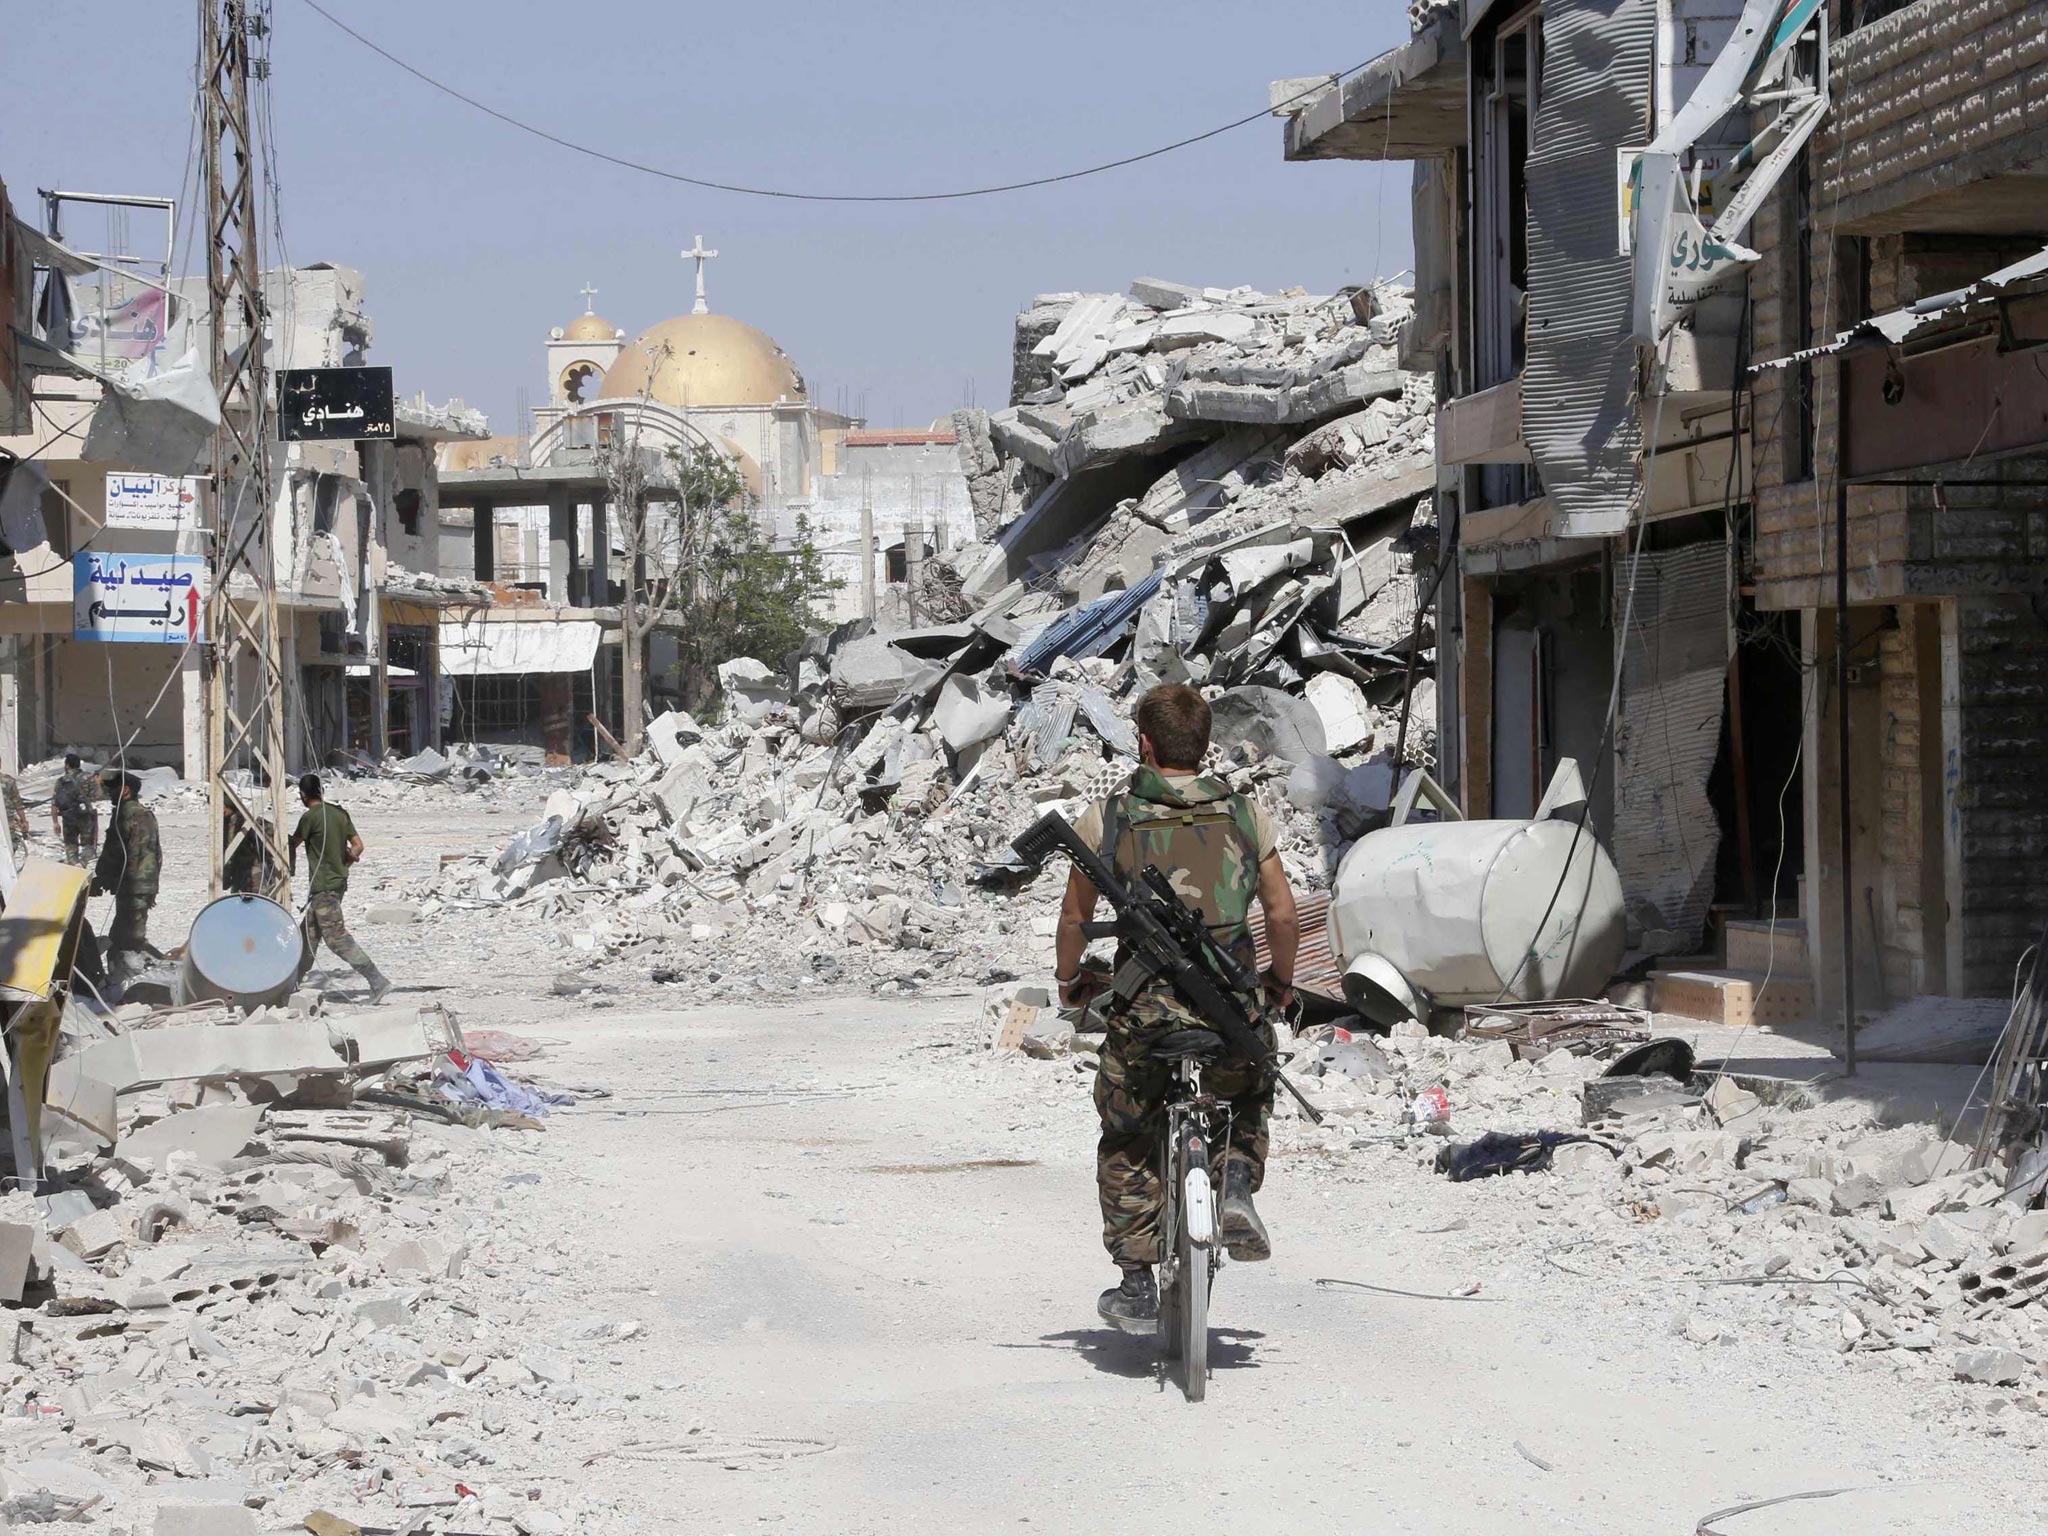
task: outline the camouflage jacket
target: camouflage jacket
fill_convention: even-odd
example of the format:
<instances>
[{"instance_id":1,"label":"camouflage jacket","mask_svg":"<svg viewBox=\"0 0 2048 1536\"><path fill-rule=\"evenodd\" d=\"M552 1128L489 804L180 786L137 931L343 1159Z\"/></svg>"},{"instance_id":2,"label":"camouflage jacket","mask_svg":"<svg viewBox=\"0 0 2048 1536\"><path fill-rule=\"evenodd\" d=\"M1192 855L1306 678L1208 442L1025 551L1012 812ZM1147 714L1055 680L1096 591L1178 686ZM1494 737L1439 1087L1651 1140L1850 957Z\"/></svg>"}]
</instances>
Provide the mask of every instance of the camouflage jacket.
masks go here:
<instances>
[{"instance_id":1,"label":"camouflage jacket","mask_svg":"<svg viewBox=\"0 0 2048 1536\"><path fill-rule=\"evenodd\" d=\"M1257 889L1260 841L1252 801L1220 781L1209 777L1171 780L1152 768L1139 768L1123 792L1109 796L1103 807L1102 852L1122 877L1129 878L1156 864L1185 903L1203 917L1219 943L1250 959L1252 944L1249 923L1250 906Z\"/></svg>"},{"instance_id":2,"label":"camouflage jacket","mask_svg":"<svg viewBox=\"0 0 2048 1536\"><path fill-rule=\"evenodd\" d=\"M82 769L64 771L56 782L53 791L53 808L67 830L89 830L96 822L96 785L93 776Z\"/></svg>"},{"instance_id":3,"label":"camouflage jacket","mask_svg":"<svg viewBox=\"0 0 2048 1536\"><path fill-rule=\"evenodd\" d=\"M94 883L99 888L122 895L154 897L158 891L161 860L161 850L156 820L149 808L133 797L120 802L110 825L95 868Z\"/></svg>"},{"instance_id":4,"label":"camouflage jacket","mask_svg":"<svg viewBox=\"0 0 2048 1536\"><path fill-rule=\"evenodd\" d=\"M0 774L0 800L4 800L5 811L13 838L19 843L25 844L29 834L29 825L25 802L13 775Z\"/></svg>"}]
</instances>

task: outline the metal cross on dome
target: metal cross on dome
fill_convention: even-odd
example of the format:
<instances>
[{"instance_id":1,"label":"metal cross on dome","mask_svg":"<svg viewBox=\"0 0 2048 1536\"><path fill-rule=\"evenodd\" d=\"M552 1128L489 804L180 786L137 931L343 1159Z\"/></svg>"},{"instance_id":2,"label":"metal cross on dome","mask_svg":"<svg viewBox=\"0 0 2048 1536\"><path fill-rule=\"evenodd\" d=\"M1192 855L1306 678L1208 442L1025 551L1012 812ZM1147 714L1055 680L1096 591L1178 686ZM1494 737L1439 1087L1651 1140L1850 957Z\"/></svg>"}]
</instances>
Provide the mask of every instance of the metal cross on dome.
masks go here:
<instances>
[{"instance_id":1,"label":"metal cross on dome","mask_svg":"<svg viewBox=\"0 0 2048 1536\"><path fill-rule=\"evenodd\" d=\"M693 246L680 252L683 259L694 260L696 264L695 279L695 300L692 311L693 315L709 313L705 292L705 261L718 257L719 251L706 249L699 233L693 236Z\"/></svg>"},{"instance_id":2,"label":"metal cross on dome","mask_svg":"<svg viewBox=\"0 0 2048 1536\"><path fill-rule=\"evenodd\" d=\"M598 290L587 282L579 291L586 298L586 316L594 314L594 297Z\"/></svg>"}]
</instances>

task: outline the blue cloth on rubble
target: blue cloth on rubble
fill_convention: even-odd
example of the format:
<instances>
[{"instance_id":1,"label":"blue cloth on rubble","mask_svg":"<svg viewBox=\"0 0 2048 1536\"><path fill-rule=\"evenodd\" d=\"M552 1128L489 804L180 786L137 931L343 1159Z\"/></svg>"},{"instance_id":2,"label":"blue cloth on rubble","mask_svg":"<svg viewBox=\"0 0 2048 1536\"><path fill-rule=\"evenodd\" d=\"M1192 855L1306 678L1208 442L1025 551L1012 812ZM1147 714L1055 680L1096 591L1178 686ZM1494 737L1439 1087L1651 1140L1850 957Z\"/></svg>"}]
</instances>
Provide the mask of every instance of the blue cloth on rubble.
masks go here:
<instances>
[{"instance_id":1,"label":"blue cloth on rubble","mask_svg":"<svg viewBox=\"0 0 2048 1536\"><path fill-rule=\"evenodd\" d=\"M458 1058L452 1054L443 1058L437 1073L437 1085L443 1096L453 1103L478 1105L493 1109L514 1111L538 1118L545 1118L552 1106L572 1104L574 1100L570 1095L551 1092L513 1081L481 1058L466 1056Z\"/></svg>"}]
</instances>

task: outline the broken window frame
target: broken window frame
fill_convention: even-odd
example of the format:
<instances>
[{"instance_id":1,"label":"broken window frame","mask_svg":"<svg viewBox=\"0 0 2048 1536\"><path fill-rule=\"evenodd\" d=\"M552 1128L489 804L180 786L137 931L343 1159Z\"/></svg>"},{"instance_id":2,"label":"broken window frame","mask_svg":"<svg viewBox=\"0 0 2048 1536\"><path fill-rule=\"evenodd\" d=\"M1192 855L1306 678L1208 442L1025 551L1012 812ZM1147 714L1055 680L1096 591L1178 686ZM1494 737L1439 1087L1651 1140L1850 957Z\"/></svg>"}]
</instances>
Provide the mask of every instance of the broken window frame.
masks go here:
<instances>
[{"instance_id":1,"label":"broken window frame","mask_svg":"<svg viewBox=\"0 0 2048 1536\"><path fill-rule=\"evenodd\" d=\"M1471 83L1473 222L1472 236L1473 390L1483 390L1516 377L1526 361L1528 161L1533 148L1543 54L1543 6L1534 4L1499 25L1474 60L1484 62L1484 72L1475 71ZM1520 55L1519 81L1511 68L1511 57Z\"/></svg>"}]
</instances>

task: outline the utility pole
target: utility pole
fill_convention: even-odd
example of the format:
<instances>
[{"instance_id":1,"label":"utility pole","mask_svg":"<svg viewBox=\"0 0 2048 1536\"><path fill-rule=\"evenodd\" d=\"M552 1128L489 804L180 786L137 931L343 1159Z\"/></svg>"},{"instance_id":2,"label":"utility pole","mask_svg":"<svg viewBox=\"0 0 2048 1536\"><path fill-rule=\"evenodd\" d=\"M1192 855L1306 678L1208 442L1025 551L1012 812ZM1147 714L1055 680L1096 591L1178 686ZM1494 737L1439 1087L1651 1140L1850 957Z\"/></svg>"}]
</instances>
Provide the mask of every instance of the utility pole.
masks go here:
<instances>
[{"instance_id":1,"label":"utility pole","mask_svg":"<svg viewBox=\"0 0 2048 1536\"><path fill-rule=\"evenodd\" d=\"M910 626L916 628L920 621L920 593L925 570L926 551L922 509L909 513L904 526L907 613Z\"/></svg>"},{"instance_id":2,"label":"utility pole","mask_svg":"<svg viewBox=\"0 0 2048 1536\"><path fill-rule=\"evenodd\" d=\"M875 571L875 534L872 499L871 470L863 470L863 497L861 513L862 607L863 615L872 621L877 615Z\"/></svg>"},{"instance_id":3,"label":"utility pole","mask_svg":"<svg viewBox=\"0 0 2048 1536\"><path fill-rule=\"evenodd\" d=\"M272 542L271 424L267 374L262 351L265 316L255 182L260 164L249 107L250 29L267 25L247 0L200 0L203 180L207 215L211 378L223 418L213 446L211 583L206 610L208 657L204 678L212 890L221 893L227 853L220 834L228 808L240 817L238 836L256 839L262 890L275 898L289 895L285 813L285 699ZM254 770L256 792L245 792L228 781L229 769L242 763Z\"/></svg>"}]
</instances>

